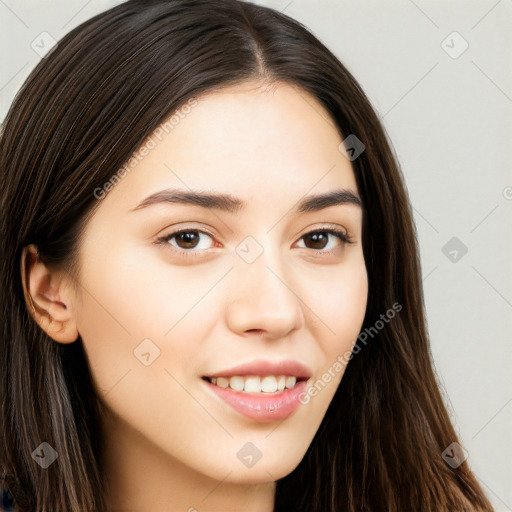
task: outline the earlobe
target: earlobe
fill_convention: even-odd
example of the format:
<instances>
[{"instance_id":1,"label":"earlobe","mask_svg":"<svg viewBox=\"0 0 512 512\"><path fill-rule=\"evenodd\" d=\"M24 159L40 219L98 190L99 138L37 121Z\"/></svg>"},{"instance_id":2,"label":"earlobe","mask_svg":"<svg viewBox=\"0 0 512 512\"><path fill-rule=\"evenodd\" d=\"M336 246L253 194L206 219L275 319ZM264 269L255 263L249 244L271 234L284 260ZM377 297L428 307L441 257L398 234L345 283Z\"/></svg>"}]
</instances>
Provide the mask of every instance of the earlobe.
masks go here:
<instances>
[{"instance_id":1,"label":"earlobe","mask_svg":"<svg viewBox=\"0 0 512 512\"><path fill-rule=\"evenodd\" d=\"M24 297L29 313L36 322L51 338L60 343L70 343L75 342L79 335L74 317L73 317L70 299L66 294L66 281L64 277L53 272L40 261L38 250L36 246L32 244L23 248L21 258L21 274Z\"/></svg>"}]
</instances>

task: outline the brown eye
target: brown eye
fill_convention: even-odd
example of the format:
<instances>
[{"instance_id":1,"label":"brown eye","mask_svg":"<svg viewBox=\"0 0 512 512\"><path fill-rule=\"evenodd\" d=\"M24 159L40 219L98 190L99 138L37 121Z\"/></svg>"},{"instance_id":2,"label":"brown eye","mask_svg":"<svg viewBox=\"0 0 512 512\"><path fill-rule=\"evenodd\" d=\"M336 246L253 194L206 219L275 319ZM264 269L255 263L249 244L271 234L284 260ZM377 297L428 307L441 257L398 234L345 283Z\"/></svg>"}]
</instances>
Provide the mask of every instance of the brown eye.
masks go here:
<instances>
[{"instance_id":1,"label":"brown eye","mask_svg":"<svg viewBox=\"0 0 512 512\"><path fill-rule=\"evenodd\" d=\"M329 235L338 238L342 243L350 243L348 236L344 232L333 229L326 229L324 230L320 230L312 231L303 236L301 239L305 241L306 247L314 250L325 251L327 246L329 243ZM334 245L326 249L328 251L334 248Z\"/></svg>"},{"instance_id":2,"label":"brown eye","mask_svg":"<svg viewBox=\"0 0 512 512\"><path fill-rule=\"evenodd\" d=\"M157 239L156 243L162 244L170 250L183 256L192 256L197 257L209 252L209 249L213 248L211 244L214 239L213 236L204 231L193 229L182 229L166 235ZM300 241L304 241L306 245L301 247L322 253L329 253L336 248L338 244L330 242L341 241L341 245L352 243L348 235L341 230L329 228L312 231L301 237Z\"/></svg>"},{"instance_id":3,"label":"brown eye","mask_svg":"<svg viewBox=\"0 0 512 512\"><path fill-rule=\"evenodd\" d=\"M320 250L324 249L329 240L329 238L327 234L323 232L313 232L315 233L310 233L304 236L307 245L308 242L312 244L311 248Z\"/></svg>"},{"instance_id":4,"label":"brown eye","mask_svg":"<svg viewBox=\"0 0 512 512\"><path fill-rule=\"evenodd\" d=\"M202 231L189 229L184 229L169 234L157 240L161 243L167 243L179 251L188 252L195 249L209 249L208 244L201 246L202 239L201 235L211 239L212 237L207 233ZM173 239L176 242L172 243Z\"/></svg>"},{"instance_id":5,"label":"brown eye","mask_svg":"<svg viewBox=\"0 0 512 512\"><path fill-rule=\"evenodd\" d=\"M199 237L198 232L186 231L188 232L181 232L174 236L176 240L179 247L185 249L191 249L196 247L199 241Z\"/></svg>"}]
</instances>

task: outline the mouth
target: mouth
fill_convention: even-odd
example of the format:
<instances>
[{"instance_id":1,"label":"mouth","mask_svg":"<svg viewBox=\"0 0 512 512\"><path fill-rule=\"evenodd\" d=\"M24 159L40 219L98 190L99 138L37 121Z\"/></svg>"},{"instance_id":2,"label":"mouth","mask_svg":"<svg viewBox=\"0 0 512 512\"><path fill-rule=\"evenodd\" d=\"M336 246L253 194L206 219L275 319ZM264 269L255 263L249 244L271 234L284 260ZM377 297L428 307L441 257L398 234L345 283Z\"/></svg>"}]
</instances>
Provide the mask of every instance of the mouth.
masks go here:
<instances>
[{"instance_id":1,"label":"mouth","mask_svg":"<svg viewBox=\"0 0 512 512\"><path fill-rule=\"evenodd\" d=\"M271 375L263 376L239 376L235 375L228 378L220 376L216 377L202 377L205 384L210 391L238 413L253 421L262 422L271 422L287 418L298 408L300 403L299 398L306 388L308 378L282 375L275 376Z\"/></svg>"},{"instance_id":2,"label":"mouth","mask_svg":"<svg viewBox=\"0 0 512 512\"><path fill-rule=\"evenodd\" d=\"M295 388L300 382L308 380L306 377L291 375L268 375L264 376L252 375L235 375L230 377L218 376L203 376L202 379L215 386L225 389L230 389L240 393L266 396L280 394L288 390Z\"/></svg>"},{"instance_id":3,"label":"mouth","mask_svg":"<svg viewBox=\"0 0 512 512\"><path fill-rule=\"evenodd\" d=\"M218 399L224 402L238 413L252 420L260 422L271 422L288 418L300 405L299 397L304 393L307 386L307 382L313 374L312 370L298 360L287 360L275 361L263 359L257 359L228 369L218 370L202 377L208 390Z\"/></svg>"}]
</instances>

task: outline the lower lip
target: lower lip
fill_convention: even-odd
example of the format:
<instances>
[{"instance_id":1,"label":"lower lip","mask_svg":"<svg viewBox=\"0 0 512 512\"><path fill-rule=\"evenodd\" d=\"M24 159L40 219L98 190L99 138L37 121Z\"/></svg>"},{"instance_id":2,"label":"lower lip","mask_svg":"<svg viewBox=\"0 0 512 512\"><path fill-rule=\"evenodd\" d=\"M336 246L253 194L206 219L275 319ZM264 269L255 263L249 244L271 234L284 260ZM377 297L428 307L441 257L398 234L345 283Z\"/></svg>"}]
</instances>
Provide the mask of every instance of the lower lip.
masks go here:
<instances>
[{"instance_id":1,"label":"lower lip","mask_svg":"<svg viewBox=\"0 0 512 512\"><path fill-rule=\"evenodd\" d=\"M258 421L265 422L285 419L293 413L300 404L299 399L300 394L305 390L307 381L300 381L292 388L276 394L271 394L265 395L239 392L229 388L222 388L207 381L204 381L216 394L236 411L251 419Z\"/></svg>"}]
</instances>

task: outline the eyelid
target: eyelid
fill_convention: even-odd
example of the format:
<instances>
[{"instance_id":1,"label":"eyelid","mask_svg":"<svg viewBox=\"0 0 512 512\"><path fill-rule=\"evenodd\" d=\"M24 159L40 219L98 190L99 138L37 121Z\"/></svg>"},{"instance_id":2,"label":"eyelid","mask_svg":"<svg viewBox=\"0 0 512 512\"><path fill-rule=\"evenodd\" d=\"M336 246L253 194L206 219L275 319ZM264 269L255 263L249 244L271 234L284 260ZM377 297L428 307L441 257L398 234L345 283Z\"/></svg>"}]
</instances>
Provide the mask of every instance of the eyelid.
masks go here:
<instances>
[{"instance_id":1,"label":"eyelid","mask_svg":"<svg viewBox=\"0 0 512 512\"><path fill-rule=\"evenodd\" d=\"M207 235L214 239L215 235L202 228L190 227L186 226L175 230L167 234L157 238L154 243L158 245L163 245L170 246L170 249L173 253L187 257L201 256L210 253L211 249L201 249L197 250L193 249L187 250L177 248L169 245L169 240L183 232L195 232ZM306 236L312 233L320 232L329 233L337 237L341 241L343 245L349 245L355 243L350 234L346 229L336 225L327 223L318 227L309 229L299 236L298 240L302 240ZM330 255L334 250L308 249L314 253L321 255ZM309 248L300 248L304 250Z\"/></svg>"},{"instance_id":2,"label":"eyelid","mask_svg":"<svg viewBox=\"0 0 512 512\"><path fill-rule=\"evenodd\" d=\"M344 227L342 227L336 224L327 223L322 223L319 227L309 228L303 233L298 237L301 238L311 233L318 232L333 232L338 233L343 235L352 243L351 237L349 231Z\"/></svg>"},{"instance_id":3,"label":"eyelid","mask_svg":"<svg viewBox=\"0 0 512 512\"><path fill-rule=\"evenodd\" d=\"M184 228L179 228L165 235L159 237L155 240L155 244L160 245L164 245L165 248L171 251L175 254L186 257L191 257L204 255L210 253L211 249L204 249L200 250L192 249L189 250L179 249L170 245L169 240L183 232L197 232L201 234L205 234L209 236L213 239L215 239L215 235L202 228L188 227L182 227Z\"/></svg>"}]
</instances>

